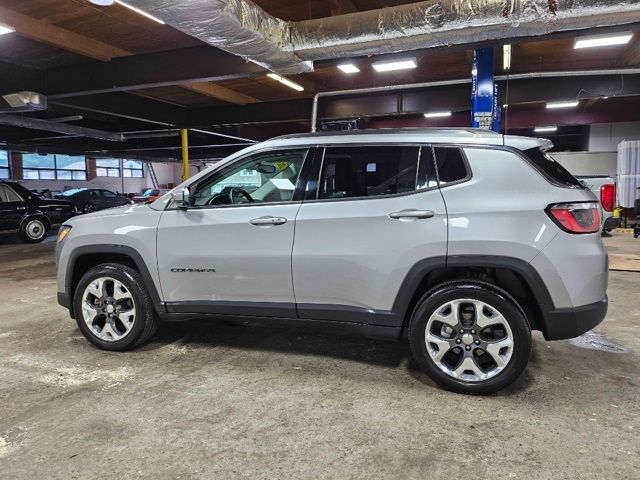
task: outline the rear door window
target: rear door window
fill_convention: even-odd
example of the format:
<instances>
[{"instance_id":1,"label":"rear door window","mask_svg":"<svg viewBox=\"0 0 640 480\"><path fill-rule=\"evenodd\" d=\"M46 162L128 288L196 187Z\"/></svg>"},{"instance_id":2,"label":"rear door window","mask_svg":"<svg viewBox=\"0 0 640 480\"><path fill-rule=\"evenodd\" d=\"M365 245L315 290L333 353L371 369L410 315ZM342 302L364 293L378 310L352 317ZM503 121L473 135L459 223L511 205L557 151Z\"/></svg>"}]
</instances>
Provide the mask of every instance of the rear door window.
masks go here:
<instances>
[{"instance_id":1,"label":"rear door window","mask_svg":"<svg viewBox=\"0 0 640 480\"><path fill-rule=\"evenodd\" d=\"M22 198L14 192L11 188L6 185L0 185L0 202L4 203L15 202L23 202Z\"/></svg>"},{"instance_id":2,"label":"rear door window","mask_svg":"<svg viewBox=\"0 0 640 480\"><path fill-rule=\"evenodd\" d=\"M465 180L471 176L469 172L462 152L459 148L453 147L435 147L434 150L436 164L440 186L445 186L448 184Z\"/></svg>"},{"instance_id":3,"label":"rear door window","mask_svg":"<svg viewBox=\"0 0 640 480\"><path fill-rule=\"evenodd\" d=\"M522 152L535 168L552 182L563 186L577 188L587 188L577 179L560 164L544 151L539 148L533 148Z\"/></svg>"},{"instance_id":4,"label":"rear door window","mask_svg":"<svg viewBox=\"0 0 640 480\"><path fill-rule=\"evenodd\" d=\"M415 191L419 156L419 147L407 146L364 146L360 147L329 147L325 149L319 188L318 199L332 199L366 197L400 194Z\"/></svg>"}]
</instances>

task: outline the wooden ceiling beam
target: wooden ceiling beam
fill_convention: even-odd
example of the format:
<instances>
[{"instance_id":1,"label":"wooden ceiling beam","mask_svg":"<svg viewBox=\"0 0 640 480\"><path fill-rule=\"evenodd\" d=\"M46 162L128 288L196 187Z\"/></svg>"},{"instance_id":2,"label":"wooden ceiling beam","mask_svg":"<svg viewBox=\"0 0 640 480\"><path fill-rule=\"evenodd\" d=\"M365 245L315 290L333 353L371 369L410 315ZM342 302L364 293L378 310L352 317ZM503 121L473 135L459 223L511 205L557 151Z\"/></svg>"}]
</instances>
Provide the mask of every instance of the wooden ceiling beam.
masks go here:
<instances>
[{"instance_id":1,"label":"wooden ceiling beam","mask_svg":"<svg viewBox=\"0 0 640 480\"><path fill-rule=\"evenodd\" d=\"M352 13L358 12L359 10L351 0L324 0L324 2L327 6L332 16L334 16Z\"/></svg>"},{"instance_id":2,"label":"wooden ceiling beam","mask_svg":"<svg viewBox=\"0 0 640 480\"><path fill-rule=\"evenodd\" d=\"M194 83L189 83L181 84L181 87L194 92L230 103L240 105L244 105L261 102L259 99L225 87L206 82L198 82Z\"/></svg>"},{"instance_id":3,"label":"wooden ceiling beam","mask_svg":"<svg viewBox=\"0 0 640 480\"><path fill-rule=\"evenodd\" d=\"M0 17L4 23L14 28L17 34L21 36L97 60L109 61L116 57L128 56L132 53L116 47L94 39L54 25L45 21L36 19L0 6Z\"/></svg>"}]
</instances>

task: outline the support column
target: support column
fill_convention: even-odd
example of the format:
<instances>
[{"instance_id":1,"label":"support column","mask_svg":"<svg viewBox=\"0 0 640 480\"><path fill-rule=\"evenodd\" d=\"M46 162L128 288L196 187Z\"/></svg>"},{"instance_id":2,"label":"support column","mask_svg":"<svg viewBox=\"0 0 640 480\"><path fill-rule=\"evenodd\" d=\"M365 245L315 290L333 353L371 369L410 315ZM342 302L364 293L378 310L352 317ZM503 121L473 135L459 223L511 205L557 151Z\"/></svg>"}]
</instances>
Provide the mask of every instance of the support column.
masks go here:
<instances>
[{"instance_id":1,"label":"support column","mask_svg":"<svg viewBox=\"0 0 640 480\"><path fill-rule=\"evenodd\" d=\"M189 178L189 164L188 141L188 129L181 129L180 133L181 133L182 158L182 180L184 181Z\"/></svg>"},{"instance_id":2,"label":"support column","mask_svg":"<svg viewBox=\"0 0 640 480\"><path fill-rule=\"evenodd\" d=\"M18 152L9 152L9 156L10 164L9 166L10 170L10 178L14 180L23 180L23 173L22 154Z\"/></svg>"},{"instance_id":3,"label":"support column","mask_svg":"<svg viewBox=\"0 0 640 480\"><path fill-rule=\"evenodd\" d=\"M494 81L494 48L484 48L474 50L472 73L472 127L500 132L500 107L498 104L498 92L497 85Z\"/></svg>"}]
</instances>

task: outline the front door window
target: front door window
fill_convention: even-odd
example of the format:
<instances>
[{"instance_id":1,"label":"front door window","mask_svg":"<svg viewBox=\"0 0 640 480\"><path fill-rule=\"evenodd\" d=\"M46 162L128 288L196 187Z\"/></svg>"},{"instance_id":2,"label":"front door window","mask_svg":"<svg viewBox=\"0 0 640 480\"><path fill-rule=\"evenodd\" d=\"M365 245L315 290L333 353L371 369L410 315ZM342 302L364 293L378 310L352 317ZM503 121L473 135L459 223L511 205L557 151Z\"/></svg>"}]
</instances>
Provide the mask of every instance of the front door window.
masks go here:
<instances>
[{"instance_id":1,"label":"front door window","mask_svg":"<svg viewBox=\"0 0 640 480\"><path fill-rule=\"evenodd\" d=\"M201 183L195 192L193 202L196 207L237 204L287 202L293 199L296 184L308 149L297 149L282 151L266 152L254 155L226 167Z\"/></svg>"}]
</instances>

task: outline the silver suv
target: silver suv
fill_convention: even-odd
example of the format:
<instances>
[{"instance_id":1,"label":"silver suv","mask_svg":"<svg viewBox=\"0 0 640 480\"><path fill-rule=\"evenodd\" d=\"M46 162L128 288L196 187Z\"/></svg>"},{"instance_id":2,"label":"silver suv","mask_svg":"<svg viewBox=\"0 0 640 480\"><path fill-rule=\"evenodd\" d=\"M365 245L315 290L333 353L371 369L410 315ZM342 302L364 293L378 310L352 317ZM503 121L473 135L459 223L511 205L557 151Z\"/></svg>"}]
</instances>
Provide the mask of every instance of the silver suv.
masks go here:
<instances>
[{"instance_id":1,"label":"silver suv","mask_svg":"<svg viewBox=\"0 0 640 480\"><path fill-rule=\"evenodd\" d=\"M474 129L373 131L292 135L256 144L205 170L149 205L127 206L75 218L60 229L57 249L59 303L68 308L85 337L98 348L121 351L142 344L154 334L159 322L209 317L321 323L336 328L348 328L372 337L398 339L407 334L416 363L440 386L462 393L490 393L507 386L525 370L532 347L531 330L540 330L548 341L575 337L599 324L607 314L607 256L601 241L597 198L544 151L552 145L546 140L506 136Z\"/></svg>"}]
</instances>

